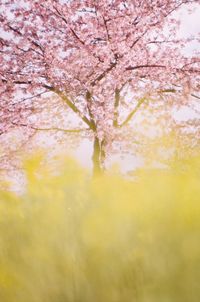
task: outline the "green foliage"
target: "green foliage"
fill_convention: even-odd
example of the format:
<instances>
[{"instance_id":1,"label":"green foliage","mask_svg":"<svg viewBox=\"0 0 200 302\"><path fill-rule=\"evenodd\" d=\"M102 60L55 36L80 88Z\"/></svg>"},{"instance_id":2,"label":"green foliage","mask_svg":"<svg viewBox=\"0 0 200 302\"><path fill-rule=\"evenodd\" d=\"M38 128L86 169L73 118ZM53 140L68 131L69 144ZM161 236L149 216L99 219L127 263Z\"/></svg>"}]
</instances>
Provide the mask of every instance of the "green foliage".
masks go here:
<instances>
[{"instance_id":1,"label":"green foliage","mask_svg":"<svg viewBox=\"0 0 200 302\"><path fill-rule=\"evenodd\" d=\"M13 194L0 192L0 302L94 302L169 302L199 302L200 296L199 282L200 278L200 205L199 201L200 191L198 170L195 168L199 161L186 172L179 172L178 168L172 173L162 172L142 173L136 182L128 181L115 176L104 176L93 180L73 162L68 161L65 165L66 171L52 177L47 170L42 171L38 158L26 164L28 182L27 191L23 196L18 197Z\"/></svg>"}]
</instances>

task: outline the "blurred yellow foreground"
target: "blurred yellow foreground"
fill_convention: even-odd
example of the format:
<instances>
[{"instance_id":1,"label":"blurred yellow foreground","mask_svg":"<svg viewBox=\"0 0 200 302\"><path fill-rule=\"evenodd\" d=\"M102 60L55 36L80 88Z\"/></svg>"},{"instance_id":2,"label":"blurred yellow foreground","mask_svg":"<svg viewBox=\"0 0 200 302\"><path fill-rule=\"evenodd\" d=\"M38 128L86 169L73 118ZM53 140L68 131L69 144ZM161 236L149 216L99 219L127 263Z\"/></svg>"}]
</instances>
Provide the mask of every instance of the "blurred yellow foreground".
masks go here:
<instances>
[{"instance_id":1,"label":"blurred yellow foreground","mask_svg":"<svg viewBox=\"0 0 200 302\"><path fill-rule=\"evenodd\" d=\"M26 168L28 181L27 192L22 196L18 197L13 194L0 192L0 302L139 302L200 302L200 175L197 167L200 161L191 164L185 170L177 169L171 172L161 172L141 173L135 181L128 181L116 176L104 176L93 180L73 162L68 161L65 165L65 172L51 176L47 170L41 168L34 160L28 163Z\"/></svg>"}]
</instances>

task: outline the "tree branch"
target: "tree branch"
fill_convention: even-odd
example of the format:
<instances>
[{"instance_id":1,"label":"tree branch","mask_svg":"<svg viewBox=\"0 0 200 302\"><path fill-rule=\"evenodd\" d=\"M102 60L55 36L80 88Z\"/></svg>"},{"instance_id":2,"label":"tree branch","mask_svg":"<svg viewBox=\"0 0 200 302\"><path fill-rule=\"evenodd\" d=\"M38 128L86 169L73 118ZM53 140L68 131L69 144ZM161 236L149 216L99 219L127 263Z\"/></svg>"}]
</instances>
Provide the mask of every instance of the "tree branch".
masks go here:
<instances>
[{"instance_id":1,"label":"tree branch","mask_svg":"<svg viewBox=\"0 0 200 302\"><path fill-rule=\"evenodd\" d=\"M166 67L165 65L153 64L143 64L145 65L130 66L126 68L127 72L128 70L132 70L144 68L166 68Z\"/></svg>"},{"instance_id":2,"label":"tree branch","mask_svg":"<svg viewBox=\"0 0 200 302\"><path fill-rule=\"evenodd\" d=\"M86 94L87 108L89 113L90 119L92 125L94 130L96 130L96 126L94 116L92 112L90 107L92 99L91 101L91 99L92 97L90 92L88 91L87 90Z\"/></svg>"},{"instance_id":3,"label":"tree branch","mask_svg":"<svg viewBox=\"0 0 200 302\"><path fill-rule=\"evenodd\" d=\"M106 76L106 74L110 72L117 64L117 59L115 62L111 63L109 67L95 79L91 84L92 87L96 85L97 81L98 82Z\"/></svg>"},{"instance_id":4,"label":"tree branch","mask_svg":"<svg viewBox=\"0 0 200 302\"><path fill-rule=\"evenodd\" d=\"M37 42L33 40L29 37L26 39L36 47L40 49L42 53L39 54L43 56L44 55L44 51L42 46ZM18 29L13 27L9 24L8 25L8 26L10 29L11 30L17 34L22 37L24 36Z\"/></svg>"},{"instance_id":5,"label":"tree branch","mask_svg":"<svg viewBox=\"0 0 200 302\"><path fill-rule=\"evenodd\" d=\"M12 125L20 127L25 127L30 128L34 130L41 131L60 131L70 133L78 133L90 130L90 128L80 129L64 129L55 127L47 128L43 128L30 125L29 124L19 123L12 122Z\"/></svg>"},{"instance_id":6,"label":"tree branch","mask_svg":"<svg viewBox=\"0 0 200 302\"><path fill-rule=\"evenodd\" d=\"M51 88L53 89L49 89L54 92L61 97L64 102L71 108L73 112L77 114L82 120L84 122L88 125L91 130L95 131L94 125L93 124L86 116L82 114L78 108L76 107L74 103L72 103L64 93L54 88Z\"/></svg>"},{"instance_id":7,"label":"tree branch","mask_svg":"<svg viewBox=\"0 0 200 302\"><path fill-rule=\"evenodd\" d=\"M53 7L56 11L57 12L57 16L61 18L66 25L70 27L69 28L75 38L83 45L85 45L84 41L80 39L80 38L72 27L69 26L69 23L66 19L61 13L58 9L59 8L54 7L56 6L54 4Z\"/></svg>"},{"instance_id":8,"label":"tree branch","mask_svg":"<svg viewBox=\"0 0 200 302\"><path fill-rule=\"evenodd\" d=\"M114 127L118 127L118 110L120 99L120 93L119 89L117 89L115 90L115 94L114 109L114 114L113 125Z\"/></svg>"},{"instance_id":9,"label":"tree branch","mask_svg":"<svg viewBox=\"0 0 200 302\"><path fill-rule=\"evenodd\" d=\"M83 122L87 124L90 128L91 130L95 131L96 129L94 123L88 119L85 115L83 115L80 111L75 105L76 104L72 103L64 93L58 90L53 87L46 84L42 84L42 88L43 87L55 93L62 98L62 99L72 110L75 113L81 118ZM30 81L13 81L14 84L24 85L28 85L33 83ZM7 80L5 79L1 80L6 83L7 83Z\"/></svg>"},{"instance_id":10,"label":"tree branch","mask_svg":"<svg viewBox=\"0 0 200 302\"><path fill-rule=\"evenodd\" d=\"M139 100L138 104L136 106L133 110L134 111L131 111L127 117L121 125L118 125L118 127L122 127L127 124L139 109L142 104L143 104L146 99L146 97L143 97L143 98ZM159 93L174 93L178 92L177 90L173 88L168 88L170 89L165 89L157 91ZM193 94L190 95L196 98L200 99L197 95Z\"/></svg>"},{"instance_id":11,"label":"tree branch","mask_svg":"<svg viewBox=\"0 0 200 302\"><path fill-rule=\"evenodd\" d=\"M129 122L139 109L146 99L146 97L144 97L140 99L134 109L129 113L127 117L122 124L118 125L119 128L120 126L120 128L124 126Z\"/></svg>"},{"instance_id":12,"label":"tree branch","mask_svg":"<svg viewBox=\"0 0 200 302\"><path fill-rule=\"evenodd\" d=\"M195 98L200 99L200 96L198 96L192 93L191 96Z\"/></svg>"},{"instance_id":13,"label":"tree branch","mask_svg":"<svg viewBox=\"0 0 200 302\"><path fill-rule=\"evenodd\" d=\"M25 81L15 80L17 81L12 81L13 84L24 85L28 85L33 83L30 81ZM0 80L4 83L8 83L8 80L4 78Z\"/></svg>"}]
</instances>

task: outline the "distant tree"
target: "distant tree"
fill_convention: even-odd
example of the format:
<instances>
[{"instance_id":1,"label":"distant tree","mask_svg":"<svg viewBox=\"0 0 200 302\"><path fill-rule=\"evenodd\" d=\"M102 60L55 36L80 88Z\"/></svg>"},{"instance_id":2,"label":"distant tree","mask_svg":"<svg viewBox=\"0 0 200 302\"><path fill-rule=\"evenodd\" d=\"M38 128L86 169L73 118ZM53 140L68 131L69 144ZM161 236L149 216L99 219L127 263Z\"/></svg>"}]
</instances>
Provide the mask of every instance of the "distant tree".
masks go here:
<instances>
[{"instance_id":1,"label":"distant tree","mask_svg":"<svg viewBox=\"0 0 200 302\"><path fill-rule=\"evenodd\" d=\"M4 134L15 126L22 127L28 131L51 129L53 134L58 131L75 132L84 131L85 135L93 139L94 145L93 157L94 175L102 171L106 155L113 149L113 142L120 142L126 134L125 128L139 110L143 110L147 104L150 111L156 111L165 116L166 128L171 118L169 114L170 108L178 108L190 102L189 93L197 97L199 73L199 57L195 56L188 58L183 55L182 48L189 40L178 39L176 35L179 23L174 16L174 12L184 5L191 7L200 1L174 0L156 0L152 1L130 0L81 0L48 0L44 1L26 0L1 0L0 13L1 32L0 37L0 107L1 111L0 134ZM54 120L45 120L43 126L41 119L31 120L30 118L40 103L45 108L45 104L36 100L47 92L56 95L59 100L53 104L55 111L60 101L77 115L81 122L80 128L74 129L59 129L59 123L55 125Z\"/></svg>"}]
</instances>

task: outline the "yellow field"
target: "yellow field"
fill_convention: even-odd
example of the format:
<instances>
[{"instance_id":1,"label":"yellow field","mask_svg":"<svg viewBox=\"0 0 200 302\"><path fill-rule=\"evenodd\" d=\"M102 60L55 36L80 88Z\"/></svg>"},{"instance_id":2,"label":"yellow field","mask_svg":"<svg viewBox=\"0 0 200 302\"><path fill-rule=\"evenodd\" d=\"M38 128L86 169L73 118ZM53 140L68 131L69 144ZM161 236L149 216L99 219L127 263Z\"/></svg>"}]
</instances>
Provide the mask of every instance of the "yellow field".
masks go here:
<instances>
[{"instance_id":1,"label":"yellow field","mask_svg":"<svg viewBox=\"0 0 200 302\"><path fill-rule=\"evenodd\" d=\"M198 161L191 165L184 171L141 173L136 182L121 179L120 177L110 175L91 180L88 175L72 162L68 161L66 165L66 171L57 176L49 176L48 171L39 171L33 160L27 164L28 188L24 195L19 197L5 192L0 192L0 302L131 302L200 302L200 188L199 173L197 169Z\"/></svg>"}]
</instances>

